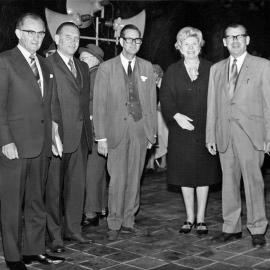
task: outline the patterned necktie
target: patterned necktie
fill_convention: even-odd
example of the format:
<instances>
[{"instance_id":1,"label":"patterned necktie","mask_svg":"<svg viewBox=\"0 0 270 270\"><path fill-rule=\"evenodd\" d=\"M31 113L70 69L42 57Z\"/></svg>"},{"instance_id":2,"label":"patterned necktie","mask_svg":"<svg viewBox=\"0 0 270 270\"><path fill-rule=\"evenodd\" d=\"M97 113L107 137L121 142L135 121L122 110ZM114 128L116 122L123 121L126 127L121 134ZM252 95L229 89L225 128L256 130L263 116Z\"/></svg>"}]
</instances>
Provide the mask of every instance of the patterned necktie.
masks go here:
<instances>
[{"instance_id":1,"label":"patterned necktie","mask_svg":"<svg viewBox=\"0 0 270 270\"><path fill-rule=\"evenodd\" d=\"M41 89L41 82L40 77L36 63L35 55L30 55L30 66L38 83L38 84Z\"/></svg>"},{"instance_id":2,"label":"patterned necktie","mask_svg":"<svg viewBox=\"0 0 270 270\"><path fill-rule=\"evenodd\" d=\"M130 77L132 73L131 62L130 60L128 63L128 70L127 68L128 77Z\"/></svg>"},{"instance_id":3,"label":"patterned necktie","mask_svg":"<svg viewBox=\"0 0 270 270\"><path fill-rule=\"evenodd\" d=\"M237 66L236 61L237 63L237 59L234 59L233 62L232 67L231 65L230 76L229 85L230 83L229 94L230 98L232 98L234 94L235 86L236 88L236 83L238 75Z\"/></svg>"},{"instance_id":4,"label":"patterned necktie","mask_svg":"<svg viewBox=\"0 0 270 270\"><path fill-rule=\"evenodd\" d=\"M74 63L72 59L69 59L68 64L70 66L70 70L75 78L77 77L77 73Z\"/></svg>"}]
</instances>

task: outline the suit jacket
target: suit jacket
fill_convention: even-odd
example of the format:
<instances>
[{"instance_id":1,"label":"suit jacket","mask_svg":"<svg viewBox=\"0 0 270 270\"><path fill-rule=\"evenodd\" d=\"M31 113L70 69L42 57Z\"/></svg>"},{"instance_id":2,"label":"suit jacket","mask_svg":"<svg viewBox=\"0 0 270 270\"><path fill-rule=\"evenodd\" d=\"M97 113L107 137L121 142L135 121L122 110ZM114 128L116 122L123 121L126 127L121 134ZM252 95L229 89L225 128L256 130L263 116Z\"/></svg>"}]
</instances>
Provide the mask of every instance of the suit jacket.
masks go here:
<instances>
[{"instance_id":1,"label":"suit jacket","mask_svg":"<svg viewBox=\"0 0 270 270\"><path fill-rule=\"evenodd\" d=\"M16 47L0 54L0 147L10 143L15 143L20 158L32 158L38 156L44 147L47 155L51 155L52 130L51 129L51 104L52 90L55 86L52 72L42 57L37 55L42 71L44 87L44 92L43 96L29 64L18 48Z\"/></svg>"},{"instance_id":2,"label":"suit jacket","mask_svg":"<svg viewBox=\"0 0 270 270\"><path fill-rule=\"evenodd\" d=\"M92 130L89 112L89 70L87 64L84 63L74 58L75 66L77 70L77 76L80 76L80 84L77 83L75 78L58 53L55 53L47 58L52 66L57 85L56 90L53 94L52 111L53 120L59 125L59 131L63 146L63 153L72 153L77 149L81 140L83 125L85 128L88 148L91 150L92 144ZM56 111L60 107L60 112ZM56 117L60 115L62 117Z\"/></svg>"},{"instance_id":3,"label":"suit jacket","mask_svg":"<svg viewBox=\"0 0 270 270\"><path fill-rule=\"evenodd\" d=\"M120 55L114 58L100 64L97 73L95 81L94 90L93 115L95 135L97 139L107 138L108 146L110 148L115 148L120 142L123 136L127 126L128 111L127 110L127 91L124 78L124 70L121 62ZM157 124L156 101L156 88L152 65L151 63L143 59L136 57L135 67L133 72L136 72L135 77L137 80L137 84L142 111L142 118L144 122L144 128L147 138L151 143L155 143L155 137Z\"/></svg>"},{"instance_id":4,"label":"suit jacket","mask_svg":"<svg viewBox=\"0 0 270 270\"><path fill-rule=\"evenodd\" d=\"M270 61L265 59L247 54L239 74L233 98L229 98L229 81L228 77L229 73L229 58L223 60L212 66L210 73L208 93L207 125L206 128L206 143L216 143L217 147L220 152L225 152L228 146L230 135L230 121L234 121L242 128L253 144L259 150L263 150L263 144L270 141Z\"/></svg>"}]
</instances>

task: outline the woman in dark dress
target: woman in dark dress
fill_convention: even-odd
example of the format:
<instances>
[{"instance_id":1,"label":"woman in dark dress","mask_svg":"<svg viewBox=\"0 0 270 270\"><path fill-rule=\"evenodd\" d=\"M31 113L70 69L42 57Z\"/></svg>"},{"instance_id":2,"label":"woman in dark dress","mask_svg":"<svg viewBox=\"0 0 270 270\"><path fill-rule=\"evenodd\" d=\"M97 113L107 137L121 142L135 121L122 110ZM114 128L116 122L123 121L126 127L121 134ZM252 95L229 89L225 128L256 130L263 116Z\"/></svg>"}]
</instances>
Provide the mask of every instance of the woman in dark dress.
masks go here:
<instances>
[{"instance_id":1,"label":"woman in dark dress","mask_svg":"<svg viewBox=\"0 0 270 270\"><path fill-rule=\"evenodd\" d=\"M180 52L183 57L180 61L171 65L167 70L163 78L160 94L161 109L169 130L168 146L167 177L168 184L173 185L180 185L185 203L187 218L179 232L187 233L191 231L192 227L196 227L198 234L204 234L208 233L208 229L204 219L209 187L209 185L217 183L220 179L219 173L220 171L218 158L213 156L209 155L205 146L205 132L208 82L211 63L199 57L200 50L204 43L201 31L192 27L185 27L178 32L175 46ZM195 193L197 196L197 212L195 217L194 206L194 201Z\"/></svg>"}]
</instances>

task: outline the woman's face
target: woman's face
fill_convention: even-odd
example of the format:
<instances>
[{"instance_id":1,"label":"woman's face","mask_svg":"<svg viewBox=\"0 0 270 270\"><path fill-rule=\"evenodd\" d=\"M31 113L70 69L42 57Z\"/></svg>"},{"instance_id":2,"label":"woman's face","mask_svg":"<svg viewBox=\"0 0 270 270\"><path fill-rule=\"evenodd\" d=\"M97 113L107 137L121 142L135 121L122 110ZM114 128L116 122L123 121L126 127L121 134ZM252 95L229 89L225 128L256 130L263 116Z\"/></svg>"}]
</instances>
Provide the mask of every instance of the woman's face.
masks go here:
<instances>
[{"instance_id":1,"label":"woman's face","mask_svg":"<svg viewBox=\"0 0 270 270\"><path fill-rule=\"evenodd\" d=\"M201 50L198 39L195 37L187 37L180 45L180 51L184 57L186 59L190 59L190 60L198 58L199 52L200 54L200 48Z\"/></svg>"}]
</instances>

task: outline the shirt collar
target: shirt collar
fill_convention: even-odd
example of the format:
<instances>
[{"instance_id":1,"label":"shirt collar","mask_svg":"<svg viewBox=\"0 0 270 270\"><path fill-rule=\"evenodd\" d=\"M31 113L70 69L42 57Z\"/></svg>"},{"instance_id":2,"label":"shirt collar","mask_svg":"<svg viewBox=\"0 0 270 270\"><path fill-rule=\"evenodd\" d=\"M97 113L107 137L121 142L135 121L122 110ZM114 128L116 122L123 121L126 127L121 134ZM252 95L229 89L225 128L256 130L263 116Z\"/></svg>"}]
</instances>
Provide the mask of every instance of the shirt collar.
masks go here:
<instances>
[{"instance_id":1,"label":"shirt collar","mask_svg":"<svg viewBox=\"0 0 270 270\"><path fill-rule=\"evenodd\" d=\"M130 60L131 62L131 67L133 71L135 64L136 60L136 56L131 60L127 59L121 52L120 56L121 62L126 72L127 72L128 64Z\"/></svg>"},{"instance_id":2,"label":"shirt collar","mask_svg":"<svg viewBox=\"0 0 270 270\"><path fill-rule=\"evenodd\" d=\"M19 44L17 46L18 48L21 52L27 61L30 62L30 55L34 55L36 59L36 53L32 54L26 49L22 46Z\"/></svg>"},{"instance_id":3,"label":"shirt collar","mask_svg":"<svg viewBox=\"0 0 270 270\"><path fill-rule=\"evenodd\" d=\"M57 51L58 53L67 66L69 66L68 63L71 58L73 62L74 62L73 57L70 58L70 57L65 56L65 55L58 50Z\"/></svg>"},{"instance_id":4,"label":"shirt collar","mask_svg":"<svg viewBox=\"0 0 270 270\"><path fill-rule=\"evenodd\" d=\"M245 51L242 55L236 58L231 55L230 56L230 67L233 63L233 60L235 59L238 61L236 62L238 71L241 69L242 65L247 54L247 51Z\"/></svg>"}]
</instances>

